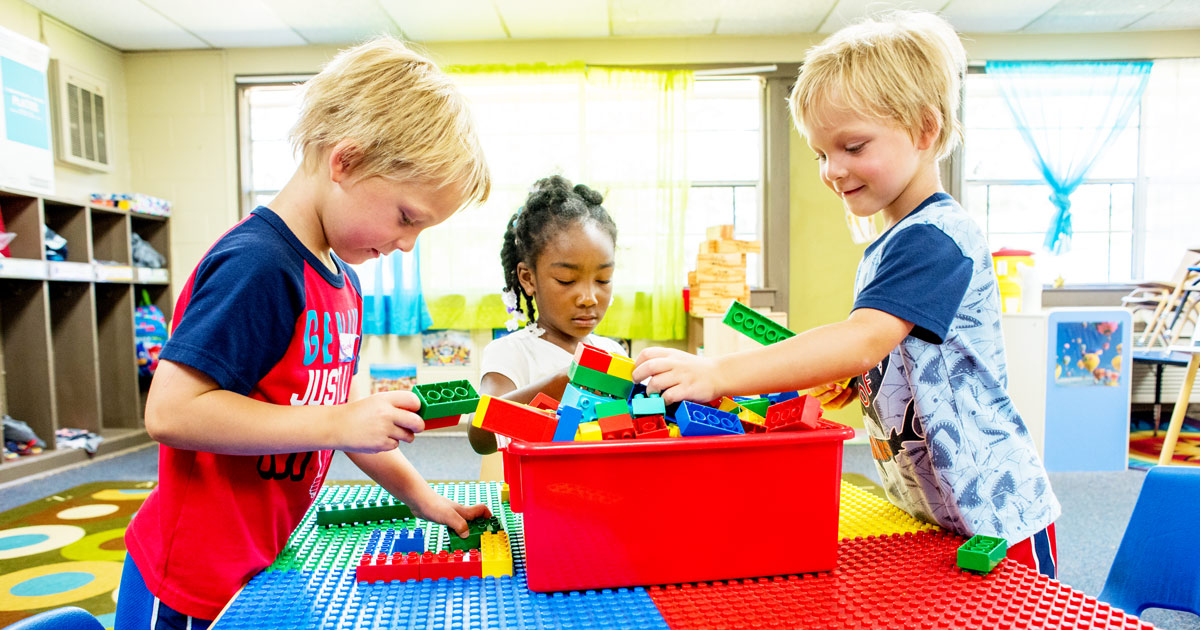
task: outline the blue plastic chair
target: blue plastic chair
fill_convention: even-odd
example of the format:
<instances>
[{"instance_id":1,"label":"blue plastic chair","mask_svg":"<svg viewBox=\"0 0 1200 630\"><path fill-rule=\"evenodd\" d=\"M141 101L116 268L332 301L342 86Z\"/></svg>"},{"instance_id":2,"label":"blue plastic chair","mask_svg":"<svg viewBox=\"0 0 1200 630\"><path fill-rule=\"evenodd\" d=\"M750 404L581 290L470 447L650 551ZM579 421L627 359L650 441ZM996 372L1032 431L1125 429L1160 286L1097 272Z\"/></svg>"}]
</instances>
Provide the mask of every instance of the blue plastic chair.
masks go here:
<instances>
[{"instance_id":1,"label":"blue plastic chair","mask_svg":"<svg viewBox=\"0 0 1200 630\"><path fill-rule=\"evenodd\" d=\"M1133 512L1099 599L1132 614L1138 614L1151 607L1184 611L1200 615L1200 547L1194 543L1200 521L1200 468L1157 466L1148 472Z\"/></svg>"},{"instance_id":2,"label":"blue plastic chair","mask_svg":"<svg viewBox=\"0 0 1200 630\"><path fill-rule=\"evenodd\" d=\"M2 630L106 630L100 621L85 609L69 606L43 612L24 619L6 627Z\"/></svg>"}]
</instances>

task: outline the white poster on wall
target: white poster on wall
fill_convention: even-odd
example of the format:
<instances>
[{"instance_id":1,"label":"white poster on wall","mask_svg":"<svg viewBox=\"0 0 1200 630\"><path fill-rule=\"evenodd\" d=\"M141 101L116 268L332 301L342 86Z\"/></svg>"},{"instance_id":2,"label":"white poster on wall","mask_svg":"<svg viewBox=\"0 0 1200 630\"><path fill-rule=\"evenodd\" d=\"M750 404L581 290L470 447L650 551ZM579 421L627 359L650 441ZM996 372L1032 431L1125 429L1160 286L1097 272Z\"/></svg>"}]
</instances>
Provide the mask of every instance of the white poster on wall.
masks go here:
<instances>
[{"instance_id":1,"label":"white poster on wall","mask_svg":"<svg viewBox=\"0 0 1200 630\"><path fill-rule=\"evenodd\" d=\"M51 116L48 92L47 72L49 63L49 47L0 26L0 93L4 99L0 110L0 186L47 194L54 193L54 163L51 142Z\"/></svg>"}]
</instances>

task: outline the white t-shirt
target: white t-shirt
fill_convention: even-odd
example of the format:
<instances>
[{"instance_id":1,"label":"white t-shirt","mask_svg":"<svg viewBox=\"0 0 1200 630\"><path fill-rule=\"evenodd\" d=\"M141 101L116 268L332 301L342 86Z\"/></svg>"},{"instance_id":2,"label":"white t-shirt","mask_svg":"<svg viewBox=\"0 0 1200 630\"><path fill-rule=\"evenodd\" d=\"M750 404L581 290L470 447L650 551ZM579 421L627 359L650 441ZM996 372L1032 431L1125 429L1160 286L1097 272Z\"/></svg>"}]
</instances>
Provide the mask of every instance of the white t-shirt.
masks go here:
<instances>
[{"instance_id":1,"label":"white t-shirt","mask_svg":"<svg viewBox=\"0 0 1200 630\"><path fill-rule=\"evenodd\" d=\"M484 348L481 358L481 380L487 373L497 373L510 379L518 389L566 370L573 360L573 354L527 329L523 328L491 342ZM625 349L614 340L590 333L583 342L626 357ZM502 436L496 436L500 445L507 444L508 440Z\"/></svg>"}]
</instances>

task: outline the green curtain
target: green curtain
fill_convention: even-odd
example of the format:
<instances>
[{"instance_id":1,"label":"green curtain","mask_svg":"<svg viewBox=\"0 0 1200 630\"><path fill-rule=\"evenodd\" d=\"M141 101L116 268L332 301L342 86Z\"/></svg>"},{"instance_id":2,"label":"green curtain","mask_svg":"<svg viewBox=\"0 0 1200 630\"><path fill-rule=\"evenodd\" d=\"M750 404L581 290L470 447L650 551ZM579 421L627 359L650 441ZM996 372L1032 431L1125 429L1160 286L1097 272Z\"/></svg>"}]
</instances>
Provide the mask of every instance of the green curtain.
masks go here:
<instances>
[{"instance_id":1,"label":"green curtain","mask_svg":"<svg viewBox=\"0 0 1200 630\"><path fill-rule=\"evenodd\" d=\"M557 173L602 191L619 231L613 302L597 332L618 338L683 339L687 331L681 292L686 280L682 247L688 187L686 172L686 108L693 77L689 71L650 71L589 67L579 63L558 66L544 65L447 67L469 100L493 174L493 196L484 207L468 209L421 235L422 281L434 328L503 328L508 317L498 296L503 284L498 254L507 220L524 201L530 187L538 178Z\"/></svg>"}]
</instances>

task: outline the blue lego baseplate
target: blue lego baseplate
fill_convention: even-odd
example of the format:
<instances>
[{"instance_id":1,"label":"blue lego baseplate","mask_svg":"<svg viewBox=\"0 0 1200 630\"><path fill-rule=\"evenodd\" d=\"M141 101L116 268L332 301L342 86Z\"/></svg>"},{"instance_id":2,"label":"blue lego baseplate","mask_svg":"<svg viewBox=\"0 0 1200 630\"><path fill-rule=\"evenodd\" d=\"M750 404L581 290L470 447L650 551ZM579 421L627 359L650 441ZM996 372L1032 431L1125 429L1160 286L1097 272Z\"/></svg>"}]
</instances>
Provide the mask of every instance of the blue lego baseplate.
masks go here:
<instances>
[{"instance_id":1,"label":"blue lego baseplate","mask_svg":"<svg viewBox=\"0 0 1200 630\"><path fill-rule=\"evenodd\" d=\"M434 484L436 492L463 504L486 503L508 531L513 558L514 576L379 583L358 583L354 569L375 529L424 529L428 551L449 548L444 528L419 519L320 528L315 523L315 508L310 510L273 565L252 579L226 610L217 626L220 630L237 629L317 630L325 627L343 630L475 630L509 628L599 628L668 629L647 591L640 587L551 594L533 593L526 586L524 542L521 517L501 502L499 482ZM389 496L379 486L330 486L322 489L315 505L377 499Z\"/></svg>"}]
</instances>

